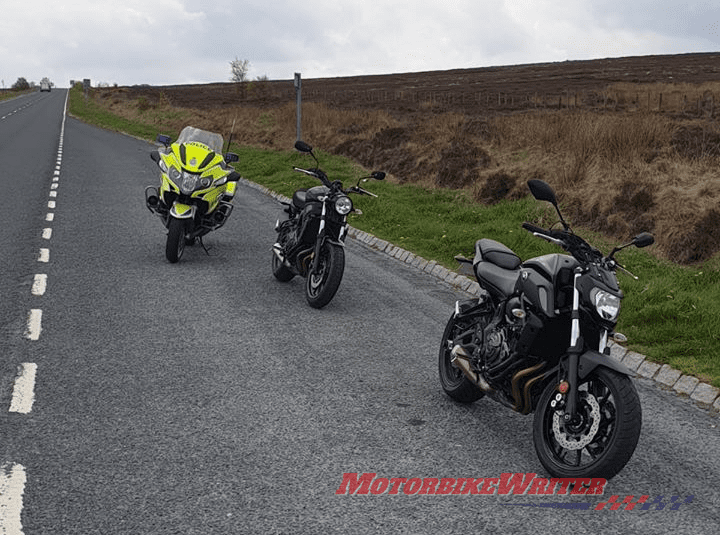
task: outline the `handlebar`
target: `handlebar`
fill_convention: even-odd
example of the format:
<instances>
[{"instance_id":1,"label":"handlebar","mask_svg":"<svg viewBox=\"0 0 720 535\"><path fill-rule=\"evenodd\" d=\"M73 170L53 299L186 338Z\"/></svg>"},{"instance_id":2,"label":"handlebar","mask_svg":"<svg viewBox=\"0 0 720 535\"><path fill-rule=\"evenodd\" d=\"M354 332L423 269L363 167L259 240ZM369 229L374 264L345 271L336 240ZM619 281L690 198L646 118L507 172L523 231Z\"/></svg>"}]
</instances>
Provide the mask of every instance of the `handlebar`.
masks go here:
<instances>
[{"instance_id":1,"label":"handlebar","mask_svg":"<svg viewBox=\"0 0 720 535\"><path fill-rule=\"evenodd\" d=\"M547 234L548 231L538 226L532 224L528 222L524 222L521 227L533 233L543 234Z\"/></svg>"},{"instance_id":2,"label":"handlebar","mask_svg":"<svg viewBox=\"0 0 720 535\"><path fill-rule=\"evenodd\" d=\"M535 235L544 239L549 242L553 243L567 249L568 247L563 238L568 234L564 231L552 231L532 224L528 222L523 222L522 227Z\"/></svg>"},{"instance_id":3,"label":"handlebar","mask_svg":"<svg viewBox=\"0 0 720 535\"><path fill-rule=\"evenodd\" d=\"M294 171L300 172L318 179L326 186L337 191L341 191L345 193L356 193L366 195L377 198L377 195L364 189L359 186L352 186L344 190L341 182L337 181L331 182L328 178L324 171L318 168L306 169L296 167L292 167Z\"/></svg>"},{"instance_id":4,"label":"handlebar","mask_svg":"<svg viewBox=\"0 0 720 535\"><path fill-rule=\"evenodd\" d=\"M524 222L521 227L532 233L550 242L560 246L581 262L595 262L601 260L603 257L602 253L585 241L585 240L568 230L549 230L532 224L528 222Z\"/></svg>"},{"instance_id":5,"label":"handlebar","mask_svg":"<svg viewBox=\"0 0 720 535\"><path fill-rule=\"evenodd\" d=\"M296 167L293 167L293 170L299 172L301 172L314 177L317 177L316 173L314 171Z\"/></svg>"},{"instance_id":6,"label":"handlebar","mask_svg":"<svg viewBox=\"0 0 720 535\"><path fill-rule=\"evenodd\" d=\"M362 188L358 186L352 186L345 190L346 193L356 193L364 195L366 195L377 198L378 197L377 195Z\"/></svg>"},{"instance_id":7,"label":"handlebar","mask_svg":"<svg viewBox=\"0 0 720 535\"><path fill-rule=\"evenodd\" d=\"M329 180L327 176L322 170L318 168L306 169L296 167L292 167L294 171L301 172L308 175L318 179L322 182L324 186L332 187L332 183Z\"/></svg>"}]
</instances>

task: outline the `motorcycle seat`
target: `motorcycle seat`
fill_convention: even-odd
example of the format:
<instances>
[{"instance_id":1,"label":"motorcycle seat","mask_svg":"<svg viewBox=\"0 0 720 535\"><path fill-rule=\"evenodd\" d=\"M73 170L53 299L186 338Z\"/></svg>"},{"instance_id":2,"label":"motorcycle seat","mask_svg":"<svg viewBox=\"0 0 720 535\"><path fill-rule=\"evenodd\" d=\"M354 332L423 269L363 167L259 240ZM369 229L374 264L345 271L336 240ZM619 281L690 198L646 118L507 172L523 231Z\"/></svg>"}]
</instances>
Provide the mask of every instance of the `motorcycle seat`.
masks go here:
<instances>
[{"instance_id":1,"label":"motorcycle seat","mask_svg":"<svg viewBox=\"0 0 720 535\"><path fill-rule=\"evenodd\" d=\"M476 254L473 264L476 277L481 284L496 298L504 299L513 293L519 274L521 260L514 252L504 245L491 239L481 239L476 242Z\"/></svg>"},{"instance_id":2,"label":"motorcycle seat","mask_svg":"<svg viewBox=\"0 0 720 535\"><path fill-rule=\"evenodd\" d=\"M513 251L503 244L491 239L484 238L477 241L475 247L475 258L473 263L475 264L481 261L489 262L504 269L511 270L517 269L521 265L521 260Z\"/></svg>"}]
</instances>

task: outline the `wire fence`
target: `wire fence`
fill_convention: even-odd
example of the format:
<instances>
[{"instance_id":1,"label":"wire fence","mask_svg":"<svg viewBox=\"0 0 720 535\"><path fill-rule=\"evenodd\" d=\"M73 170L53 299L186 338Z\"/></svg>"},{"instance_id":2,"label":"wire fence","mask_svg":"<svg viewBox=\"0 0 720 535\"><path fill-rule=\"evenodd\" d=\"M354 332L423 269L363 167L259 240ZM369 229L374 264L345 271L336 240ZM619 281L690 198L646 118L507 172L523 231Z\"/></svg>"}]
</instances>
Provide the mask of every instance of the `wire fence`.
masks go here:
<instances>
[{"instance_id":1,"label":"wire fence","mask_svg":"<svg viewBox=\"0 0 720 535\"><path fill-rule=\"evenodd\" d=\"M713 91L706 91L694 93L683 91L627 90L610 89L603 91L579 91L567 90L553 93L497 91L466 91L451 89L358 89L336 90L319 88L306 84L302 90L303 102L324 102L331 106L367 108L396 108L404 106L414 109L442 109L480 112L484 110L509 111L539 109L587 109L617 111L639 111L678 114L714 118L717 112ZM277 85L252 82L243 93L243 101L250 103L254 101L295 101L295 91L293 87L284 88Z\"/></svg>"}]
</instances>

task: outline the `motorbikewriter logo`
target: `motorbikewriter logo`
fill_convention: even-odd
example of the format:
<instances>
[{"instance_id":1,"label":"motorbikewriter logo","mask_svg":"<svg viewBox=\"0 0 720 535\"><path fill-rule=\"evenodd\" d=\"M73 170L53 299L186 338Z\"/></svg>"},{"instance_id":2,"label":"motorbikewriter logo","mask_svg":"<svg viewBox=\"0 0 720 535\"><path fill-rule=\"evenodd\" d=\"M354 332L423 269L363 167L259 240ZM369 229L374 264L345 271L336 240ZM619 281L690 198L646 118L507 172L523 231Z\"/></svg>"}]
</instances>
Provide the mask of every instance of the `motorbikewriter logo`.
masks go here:
<instances>
[{"instance_id":1,"label":"motorbikewriter logo","mask_svg":"<svg viewBox=\"0 0 720 535\"><path fill-rule=\"evenodd\" d=\"M341 495L496 495L521 495L525 496L552 495L602 495L608 480L601 478L538 478L536 473L504 473L497 477L438 478L432 477L421 478L377 477L377 473L355 473L343 473L342 481L334 494ZM681 505L693 502L694 495L684 497L672 496L667 499L662 495L651 499L650 495L629 496L612 495L608 499L594 503L503 503L507 505L545 508L632 510L636 507L640 510L678 510Z\"/></svg>"}]
</instances>

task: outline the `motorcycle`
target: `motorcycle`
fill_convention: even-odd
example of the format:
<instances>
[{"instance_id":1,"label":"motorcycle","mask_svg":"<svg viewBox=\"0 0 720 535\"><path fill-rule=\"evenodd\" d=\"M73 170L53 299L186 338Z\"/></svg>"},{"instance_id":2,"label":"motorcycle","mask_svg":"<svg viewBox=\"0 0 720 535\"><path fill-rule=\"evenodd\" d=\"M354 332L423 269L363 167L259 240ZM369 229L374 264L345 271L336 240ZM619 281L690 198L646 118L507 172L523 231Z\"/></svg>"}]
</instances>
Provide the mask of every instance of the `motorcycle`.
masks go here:
<instances>
[{"instance_id":1,"label":"motorcycle","mask_svg":"<svg viewBox=\"0 0 720 535\"><path fill-rule=\"evenodd\" d=\"M238 161L238 155L228 152L222 156L223 138L218 134L187 126L181 132L176 142L171 143L171 138L163 134L158 135L156 141L164 145L164 149L151 151L150 157L161 169L161 184L159 189L149 185L145 191L146 204L150 211L159 216L167 230L166 259L173 264L179 261L186 245L193 245L197 239L207 254L208 250L202 240L204 235L223 226L232 212L234 194L240 175L229 164Z\"/></svg>"},{"instance_id":2,"label":"motorcycle","mask_svg":"<svg viewBox=\"0 0 720 535\"><path fill-rule=\"evenodd\" d=\"M288 219L276 222L277 242L273 245L272 258L272 272L276 279L282 282L288 282L297 275L306 278L305 291L307 303L314 308L322 308L330 302L338 289L343 276L345 262L344 241L347 231L347 215L354 210L353 203L347 194L354 193L376 197L378 196L360 187L360 181L369 179L384 180L385 172L377 171L359 179L356 185L345 189L340 181L331 181L321 169L311 146L302 141L297 141L294 149L311 155L318 167L307 169L293 167L294 171L304 173L317 179L323 184L307 189L300 189L294 192L291 203L284 203Z\"/></svg>"},{"instance_id":3,"label":"motorcycle","mask_svg":"<svg viewBox=\"0 0 720 535\"><path fill-rule=\"evenodd\" d=\"M607 257L572 231L560 212L554 191L542 180L529 180L528 185L535 199L549 202L554 206L563 228L547 229L526 222L521 225L535 236L562 247L568 254L549 254L522 261L511 249L496 241L486 238L476 241L474 259L455 257L461 264L472 268L481 289L479 298L458 302L445 328L439 353L439 375L442 388L453 399L463 403L472 403L485 395L521 414L533 414L533 442L540 462L552 476L565 478L598 477L609 479L618 473L630 459L638 442L641 426L641 406L630 370L610 355L609 339L625 343L626 337L613 331L618 320L623 293L618 284L616 270L627 272L615 259L616 253L629 246L646 247L655 241L651 234L643 232L624 245L615 247Z\"/></svg>"}]
</instances>

